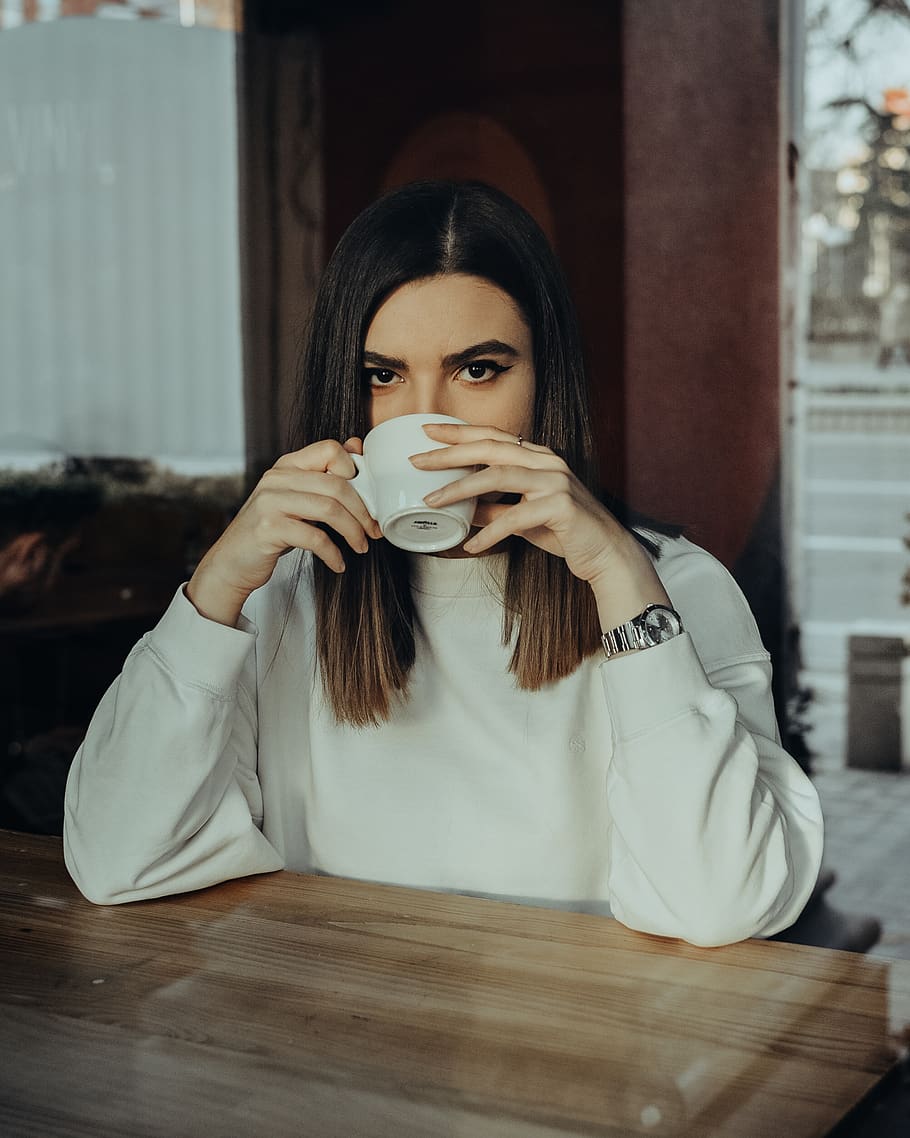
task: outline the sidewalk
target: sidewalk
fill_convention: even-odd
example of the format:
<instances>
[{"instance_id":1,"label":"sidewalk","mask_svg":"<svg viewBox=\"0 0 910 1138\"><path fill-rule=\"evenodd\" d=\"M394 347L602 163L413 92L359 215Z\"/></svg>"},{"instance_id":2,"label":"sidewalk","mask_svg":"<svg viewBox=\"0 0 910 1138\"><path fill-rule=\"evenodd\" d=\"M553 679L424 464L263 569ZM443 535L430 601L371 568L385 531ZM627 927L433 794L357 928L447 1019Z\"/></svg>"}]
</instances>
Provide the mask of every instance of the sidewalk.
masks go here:
<instances>
[{"instance_id":1,"label":"sidewalk","mask_svg":"<svg viewBox=\"0 0 910 1138\"><path fill-rule=\"evenodd\" d=\"M877 366L878 346L872 343L858 345L851 344L810 345L806 353L795 365L795 372L803 386L814 389L822 388L897 391L910 391L910 363L901 354L884 369Z\"/></svg>"},{"instance_id":2,"label":"sidewalk","mask_svg":"<svg viewBox=\"0 0 910 1138\"><path fill-rule=\"evenodd\" d=\"M876 916L883 924L882 939L869 951L873 957L910 959L910 770L896 774L846 769L818 771L813 778L821 800L826 823L825 866L836 874L836 882L826 895L834 907L852 915Z\"/></svg>"},{"instance_id":3,"label":"sidewalk","mask_svg":"<svg viewBox=\"0 0 910 1138\"><path fill-rule=\"evenodd\" d=\"M810 345L795 369L804 393L828 403L841 391L851 408L863 392L882 397L887 422L869 421L867 433L859 433L851 421L823 424L803 440L806 466L801 471L803 542L799 552L802 578L801 607L806 668L801 680L816 693L807 715L813 727L808 742L813 754L813 772L826 820L825 866L836 874L836 883L826 895L832 906L850 915L878 917L884 927L880 942L869 952L874 957L910 959L910 769L900 773L869 772L845 767L847 698L846 637L852 620L877 620L893 634L910 618L910 610L898 605L900 579L907 562L900 538L906 530L902 515L910 504L910 444L903 407L910 406L910 363L901 356L883 369L877 367L878 345L860 344Z\"/></svg>"}]
</instances>

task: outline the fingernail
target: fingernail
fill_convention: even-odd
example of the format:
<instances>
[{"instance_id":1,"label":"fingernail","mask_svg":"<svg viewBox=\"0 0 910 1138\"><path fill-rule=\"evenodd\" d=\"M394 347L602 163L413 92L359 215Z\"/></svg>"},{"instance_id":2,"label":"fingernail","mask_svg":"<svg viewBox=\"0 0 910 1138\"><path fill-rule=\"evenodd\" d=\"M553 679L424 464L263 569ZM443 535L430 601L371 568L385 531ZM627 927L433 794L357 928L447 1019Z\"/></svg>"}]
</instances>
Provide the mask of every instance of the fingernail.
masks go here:
<instances>
[{"instance_id":1,"label":"fingernail","mask_svg":"<svg viewBox=\"0 0 910 1138\"><path fill-rule=\"evenodd\" d=\"M442 492L439 490L427 494L424 498L425 503L432 505L442 497Z\"/></svg>"},{"instance_id":2,"label":"fingernail","mask_svg":"<svg viewBox=\"0 0 910 1138\"><path fill-rule=\"evenodd\" d=\"M425 460L426 456L422 453L418 453L409 457L409 461L414 465L420 466Z\"/></svg>"}]
</instances>

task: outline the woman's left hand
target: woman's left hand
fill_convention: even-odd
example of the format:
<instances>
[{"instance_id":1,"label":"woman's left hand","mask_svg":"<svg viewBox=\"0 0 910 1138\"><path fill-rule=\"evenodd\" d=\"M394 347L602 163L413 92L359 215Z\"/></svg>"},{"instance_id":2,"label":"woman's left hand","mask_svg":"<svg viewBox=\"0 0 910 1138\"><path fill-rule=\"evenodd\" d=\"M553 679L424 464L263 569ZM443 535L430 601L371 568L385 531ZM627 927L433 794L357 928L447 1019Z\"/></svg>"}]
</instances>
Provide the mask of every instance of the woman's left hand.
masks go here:
<instances>
[{"instance_id":1,"label":"woman's left hand","mask_svg":"<svg viewBox=\"0 0 910 1138\"><path fill-rule=\"evenodd\" d=\"M450 484L426 499L429 506L444 506L474 495L479 498L474 524L481 528L464 546L471 555L486 552L511 535L517 535L552 554L564 558L571 573L594 586L617 573L619 564L653 583L657 578L649 558L636 540L583 485L560 457L548 448L522 440L497 428L470 425L432 424L424 428L430 438L450 445L410 457L419 469L434 470L479 465L483 468ZM514 504L482 500L485 495L510 495L519 497Z\"/></svg>"}]
</instances>

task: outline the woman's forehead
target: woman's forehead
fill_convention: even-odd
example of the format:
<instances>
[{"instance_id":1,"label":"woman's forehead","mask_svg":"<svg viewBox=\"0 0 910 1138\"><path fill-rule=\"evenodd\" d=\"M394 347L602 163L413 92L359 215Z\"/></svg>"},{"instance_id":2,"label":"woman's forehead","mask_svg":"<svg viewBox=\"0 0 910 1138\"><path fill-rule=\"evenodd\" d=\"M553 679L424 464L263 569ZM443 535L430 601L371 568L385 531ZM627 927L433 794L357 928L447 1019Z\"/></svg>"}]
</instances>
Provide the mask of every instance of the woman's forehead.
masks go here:
<instances>
[{"instance_id":1,"label":"woman's forehead","mask_svg":"<svg viewBox=\"0 0 910 1138\"><path fill-rule=\"evenodd\" d=\"M496 284L482 277L465 274L446 274L407 282L391 293L379 307L367 332L367 342L377 336L422 334L462 327L478 334L480 339L502 338L506 333L517 339L530 334L525 315L514 299Z\"/></svg>"}]
</instances>

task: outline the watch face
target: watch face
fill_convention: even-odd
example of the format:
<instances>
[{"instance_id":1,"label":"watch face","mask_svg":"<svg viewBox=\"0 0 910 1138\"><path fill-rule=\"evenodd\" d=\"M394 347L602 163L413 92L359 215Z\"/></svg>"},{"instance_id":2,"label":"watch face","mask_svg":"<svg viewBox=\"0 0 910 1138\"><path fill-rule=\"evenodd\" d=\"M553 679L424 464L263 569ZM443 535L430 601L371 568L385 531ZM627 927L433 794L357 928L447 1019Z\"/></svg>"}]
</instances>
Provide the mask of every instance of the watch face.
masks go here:
<instances>
[{"instance_id":1,"label":"watch face","mask_svg":"<svg viewBox=\"0 0 910 1138\"><path fill-rule=\"evenodd\" d=\"M645 614L643 622L646 631L653 644L660 644L678 635L682 630L682 623L677 613L671 609L661 606L655 606Z\"/></svg>"}]
</instances>

